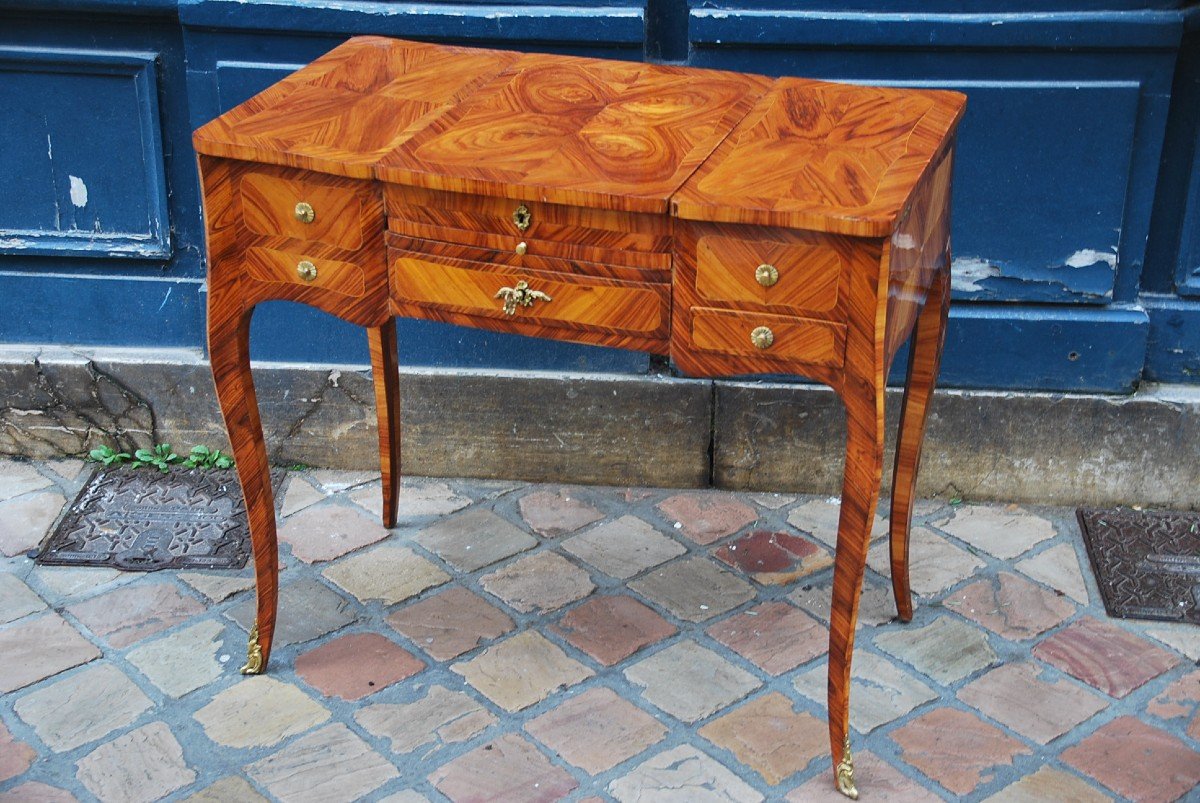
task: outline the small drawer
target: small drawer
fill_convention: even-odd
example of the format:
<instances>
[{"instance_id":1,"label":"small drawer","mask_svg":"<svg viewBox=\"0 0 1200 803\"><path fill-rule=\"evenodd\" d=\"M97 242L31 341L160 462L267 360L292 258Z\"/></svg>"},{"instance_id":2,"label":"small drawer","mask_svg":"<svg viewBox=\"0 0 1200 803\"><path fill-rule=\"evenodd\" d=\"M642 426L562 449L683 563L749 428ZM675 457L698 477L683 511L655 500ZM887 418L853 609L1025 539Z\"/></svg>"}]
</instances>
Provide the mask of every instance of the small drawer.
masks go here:
<instances>
[{"instance_id":1,"label":"small drawer","mask_svg":"<svg viewBox=\"0 0 1200 803\"><path fill-rule=\"evenodd\" d=\"M692 308L692 342L697 349L731 355L783 360L835 368L843 365L845 344L845 325L824 321L785 316Z\"/></svg>"},{"instance_id":2,"label":"small drawer","mask_svg":"<svg viewBox=\"0 0 1200 803\"><path fill-rule=\"evenodd\" d=\"M720 235L705 235L698 238L696 246L696 285L700 297L711 302L741 302L787 309L802 314L822 315L831 312L837 304L840 283L846 264L841 254L830 244L817 241L812 243L785 243L766 240L746 240Z\"/></svg>"},{"instance_id":3,"label":"small drawer","mask_svg":"<svg viewBox=\"0 0 1200 803\"><path fill-rule=\"evenodd\" d=\"M524 269L389 247L388 252L391 296L394 303L443 310L448 312L509 322L516 331L523 324L582 329L641 338L666 338L669 326L670 285L637 283L581 276L563 272Z\"/></svg>"},{"instance_id":4,"label":"small drawer","mask_svg":"<svg viewBox=\"0 0 1200 803\"><path fill-rule=\"evenodd\" d=\"M246 250L244 259L245 275L258 282L302 286L353 297L363 297L367 291L364 270L356 264L260 247L252 247Z\"/></svg>"},{"instance_id":5,"label":"small drawer","mask_svg":"<svg viewBox=\"0 0 1200 803\"><path fill-rule=\"evenodd\" d=\"M247 230L259 236L275 236L323 244L346 250L358 250L364 244L364 225L383 226L382 218L377 214L368 214L368 210L379 205L370 201L370 183L342 181L338 184L326 183L295 170L291 176L273 172L250 172L241 177L239 188L242 221Z\"/></svg>"}]
</instances>

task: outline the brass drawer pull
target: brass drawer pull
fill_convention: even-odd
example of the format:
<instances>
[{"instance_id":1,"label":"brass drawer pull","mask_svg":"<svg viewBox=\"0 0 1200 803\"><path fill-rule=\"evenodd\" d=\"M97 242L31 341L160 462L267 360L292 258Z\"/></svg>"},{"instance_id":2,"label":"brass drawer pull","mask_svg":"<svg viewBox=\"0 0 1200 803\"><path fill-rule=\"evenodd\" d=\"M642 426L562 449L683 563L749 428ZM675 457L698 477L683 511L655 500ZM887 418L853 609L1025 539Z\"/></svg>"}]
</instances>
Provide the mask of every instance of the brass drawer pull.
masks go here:
<instances>
[{"instance_id":1,"label":"brass drawer pull","mask_svg":"<svg viewBox=\"0 0 1200 803\"><path fill-rule=\"evenodd\" d=\"M516 247L514 252L518 255L524 255L527 253L528 247L526 242L522 241Z\"/></svg>"},{"instance_id":2,"label":"brass drawer pull","mask_svg":"<svg viewBox=\"0 0 1200 803\"><path fill-rule=\"evenodd\" d=\"M514 211L512 215L513 222L520 232L524 232L531 226L531 213L527 206L521 203Z\"/></svg>"},{"instance_id":3,"label":"brass drawer pull","mask_svg":"<svg viewBox=\"0 0 1200 803\"><path fill-rule=\"evenodd\" d=\"M315 212L312 206L306 202L298 202L295 207L294 213L297 220L303 223L308 224L312 223L315 219Z\"/></svg>"},{"instance_id":4,"label":"brass drawer pull","mask_svg":"<svg viewBox=\"0 0 1200 803\"><path fill-rule=\"evenodd\" d=\"M533 305L534 301L552 301L552 298L543 292L530 289L527 281L521 280L513 287L503 287L495 294L494 298L504 298L503 308L506 315L514 315L518 306L529 307Z\"/></svg>"},{"instance_id":5,"label":"brass drawer pull","mask_svg":"<svg viewBox=\"0 0 1200 803\"><path fill-rule=\"evenodd\" d=\"M770 287L776 284L779 278L778 270L773 265L764 263L759 265L755 272L755 278L758 283L765 287Z\"/></svg>"},{"instance_id":6,"label":"brass drawer pull","mask_svg":"<svg viewBox=\"0 0 1200 803\"><path fill-rule=\"evenodd\" d=\"M771 329L765 326L761 326L754 329L750 334L750 339L752 343L756 348L765 350L771 346L774 342L774 335Z\"/></svg>"},{"instance_id":7,"label":"brass drawer pull","mask_svg":"<svg viewBox=\"0 0 1200 803\"><path fill-rule=\"evenodd\" d=\"M310 261L304 260L297 263L297 273L301 279L306 282L310 282L316 279L318 274L317 267Z\"/></svg>"}]
</instances>

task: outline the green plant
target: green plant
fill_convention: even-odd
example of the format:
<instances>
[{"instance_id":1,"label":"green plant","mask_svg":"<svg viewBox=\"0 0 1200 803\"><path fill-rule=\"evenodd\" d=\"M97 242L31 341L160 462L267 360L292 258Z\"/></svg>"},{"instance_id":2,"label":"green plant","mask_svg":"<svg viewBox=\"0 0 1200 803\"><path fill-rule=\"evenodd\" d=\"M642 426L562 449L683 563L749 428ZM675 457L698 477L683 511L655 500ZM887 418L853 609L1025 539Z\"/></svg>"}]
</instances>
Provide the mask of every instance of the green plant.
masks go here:
<instances>
[{"instance_id":1,"label":"green plant","mask_svg":"<svg viewBox=\"0 0 1200 803\"><path fill-rule=\"evenodd\" d=\"M173 452L170 443L157 444L153 451L145 449L139 449L134 452L135 461L131 464L131 468L138 468L149 465L157 468L162 472L167 473L171 464L180 462L180 456Z\"/></svg>"},{"instance_id":2,"label":"green plant","mask_svg":"<svg viewBox=\"0 0 1200 803\"><path fill-rule=\"evenodd\" d=\"M198 445L191 448L189 455L183 462L183 466L187 468L208 468L227 469L233 467L235 459L218 449L212 449L203 445Z\"/></svg>"},{"instance_id":3,"label":"green plant","mask_svg":"<svg viewBox=\"0 0 1200 803\"><path fill-rule=\"evenodd\" d=\"M89 452L89 458L106 466L123 463L131 459L131 454L123 452L118 452L105 444Z\"/></svg>"}]
</instances>

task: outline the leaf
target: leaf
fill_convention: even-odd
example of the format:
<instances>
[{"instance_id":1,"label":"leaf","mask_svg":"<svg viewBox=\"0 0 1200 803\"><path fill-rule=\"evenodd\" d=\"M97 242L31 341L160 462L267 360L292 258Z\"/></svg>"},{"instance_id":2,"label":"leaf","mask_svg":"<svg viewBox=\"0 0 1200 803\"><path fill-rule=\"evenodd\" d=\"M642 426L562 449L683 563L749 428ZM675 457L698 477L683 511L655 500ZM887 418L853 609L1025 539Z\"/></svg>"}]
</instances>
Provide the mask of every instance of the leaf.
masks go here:
<instances>
[{"instance_id":1,"label":"leaf","mask_svg":"<svg viewBox=\"0 0 1200 803\"><path fill-rule=\"evenodd\" d=\"M145 449L137 449L134 454L137 460L143 463L151 462L155 456L153 452Z\"/></svg>"}]
</instances>

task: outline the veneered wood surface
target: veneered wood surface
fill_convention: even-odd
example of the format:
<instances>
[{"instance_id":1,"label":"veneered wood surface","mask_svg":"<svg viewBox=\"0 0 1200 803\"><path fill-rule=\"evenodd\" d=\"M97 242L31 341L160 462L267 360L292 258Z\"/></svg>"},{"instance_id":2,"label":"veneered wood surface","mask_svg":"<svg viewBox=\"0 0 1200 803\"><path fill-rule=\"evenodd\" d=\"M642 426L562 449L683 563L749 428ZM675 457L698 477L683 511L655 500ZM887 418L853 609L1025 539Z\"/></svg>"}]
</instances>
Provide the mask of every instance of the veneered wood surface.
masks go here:
<instances>
[{"instance_id":1,"label":"veneered wood surface","mask_svg":"<svg viewBox=\"0 0 1200 803\"><path fill-rule=\"evenodd\" d=\"M373 164L518 58L516 53L425 44L379 37L354 37L309 65L194 132L193 141L197 153L303 168L358 178L371 178Z\"/></svg>"},{"instance_id":2,"label":"veneered wood surface","mask_svg":"<svg viewBox=\"0 0 1200 803\"><path fill-rule=\"evenodd\" d=\"M377 425L382 484L382 520L385 527L390 528L396 525L401 474L401 419L397 331L395 318L389 316L382 326L367 329L377 413Z\"/></svg>"},{"instance_id":3,"label":"veneered wood surface","mask_svg":"<svg viewBox=\"0 0 1200 803\"><path fill-rule=\"evenodd\" d=\"M764 77L679 67L529 54L447 114L440 117L378 163L375 174L384 181L435 189L609 210L665 213L669 198L733 128L770 82Z\"/></svg>"},{"instance_id":4,"label":"veneered wood surface","mask_svg":"<svg viewBox=\"0 0 1200 803\"><path fill-rule=\"evenodd\" d=\"M244 223L251 232L265 236L279 236L321 243L348 250L356 250L363 245L365 227L378 227L377 219L366 219L363 213L364 206L369 204L370 185L352 188L331 185L326 182L282 177L276 173L252 172L242 176L239 195ZM304 222L296 217L296 206L306 202L314 211L312 222Z\"/></svg>"},{"instance_id":5,"label":"veneered wood surface","mask_svg":"<svg viewBox=\"0 0 1200 803\"><path fill-rule=\"evenodd\" d=\"M842 364L845 344L845 325L791 316L697 308L692 310L692 344L695 349L729 355L742 355L765 361L780 361L780 371L804 370L797 365L836 368ZM766 349L756 346L751 339L751 333L760 327L771 330L773 341Z\"/></svg>"},{"instance_id":6,"label":"veneered wood surface","mask_svg":"<svg viewBox=\"0 0 1200 803\"><path fill-rule=\"evenodd\" d=\"M827 243L784 243L716 235L704 235L697 241L696 280L698 294L707 303L741 302L783 308L800 314L817 315L830 313L838 302L838 287L847 266L837 248ZM766 264L777 270L778 279L774 285L763 285L756 276L757 267Z\"/></svg>"},{"instance_id":7,"label":"veneered wood surface","mask_svg":"<svg viewBox=\"0 0 1200 803\"><path fill-rule=\"evenodd\" d=\"M780 226L870 237L887 236L908 202L914 186L944 146L965 106L965 96L954 92L853 86L781 77L671 201L676 216L688 219Z\"/></svg>"},{"instance_id":8,"label":"veneered wood surface","mask_svg":"<svg viewBox=\"0 0 1200 803\"><path fill-rule=\"evenodd\" d=\"M258 282L305 288L354 297L361 297L366 293L365 275L363 270L355 264L336 260L315 258L299 252L283 251L258 247L251 247L246 250L243 262L247 277ZM305 279L300 275L299 266L301 262L310 262L317 275L311 279Z\"/></svg>"}]
</instances>

